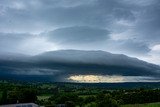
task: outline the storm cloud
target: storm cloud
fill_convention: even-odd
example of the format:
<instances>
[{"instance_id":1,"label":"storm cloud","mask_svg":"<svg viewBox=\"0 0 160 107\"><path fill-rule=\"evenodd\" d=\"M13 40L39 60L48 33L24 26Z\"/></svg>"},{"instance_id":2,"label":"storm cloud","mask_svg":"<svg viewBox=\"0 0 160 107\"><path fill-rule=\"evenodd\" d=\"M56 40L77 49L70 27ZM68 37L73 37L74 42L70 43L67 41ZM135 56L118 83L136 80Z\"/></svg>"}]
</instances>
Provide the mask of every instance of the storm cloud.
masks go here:
<instances>
[{"instance_id":1,"label":"storm cloud","mask_svg":"<svg viewBox=\"0 0 160 107\"><path fill-rule=\"evenodd\" d=\"M107 52L101 51L91 51L69 50L60 50L58 51L53 51L34 56L24 56L14 57L10 55L6 55L1 58L0 61L0 66L1 76L9 75L10 76L17 76L21 75L32 76L39 76L39 78L45 76L52 76L55 82L56 81L65 81L72 76L85 75L102 76L109 76L111 80L113 75L114 78L115 76L119 78L125 79L126 82L132 82L131 80L136 79L133 81L151 81L148 79L152 78L153 81L159 81L160 70L160 66L159 66L142 61L135 58L128 57L124 55L120 54L112 54ZM117 82L115 81L110 81L113 82ZM122 80L119 82L123 82Z\"/></svg>"},{"instance_id":2,"label":"storm cloud","mask_svg":"<svg viewBox=\"0 0 160 107\"><path fill-rule=\"evenodd\" d=\"M54 42L62 43L73 44L86 43L90 42L103 41L109 39L109 31L108 31L104 29L95 28L84 26L74 26L72 27L62 28L54 30L54 31L49 32L44 36L48 36L48 40Z\"/></svg>"},{"instance_id":3,"label":"storm cloud","mask_svg":"<svg viewBox=\"0 0 160 107\"><path fill-rule=\"evenodd\" d=\"M39 0L30 1L22 0L16 0L12 1L8 0L0 0L0 47L1 53L5 53L10 52L34 55L49 51L63 49L95 50L100 50L107 51L115 53L124 54L138 58L153 63L160 64L159 60L159 50L155 51L155 47L160 45L160 8L160 4L159 0L120 0L78 0Z\"/></svg>"}]
</instances>

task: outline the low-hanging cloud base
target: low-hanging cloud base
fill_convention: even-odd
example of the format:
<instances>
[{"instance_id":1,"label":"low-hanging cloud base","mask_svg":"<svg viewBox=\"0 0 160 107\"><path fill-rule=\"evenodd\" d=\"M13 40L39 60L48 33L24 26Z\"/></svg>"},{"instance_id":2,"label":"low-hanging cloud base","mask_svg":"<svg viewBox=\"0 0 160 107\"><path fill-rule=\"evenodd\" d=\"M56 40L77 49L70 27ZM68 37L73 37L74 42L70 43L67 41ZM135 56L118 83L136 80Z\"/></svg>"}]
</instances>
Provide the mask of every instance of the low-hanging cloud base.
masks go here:
<instances>
[{"instance_id":1,"label":"low-hanging cloud base","mask_svg":"<svg viewBox=\"0 0 160 107\"><path fill-rule=\"evenodd\" d=\"M14 77L29 76L34 77L35 75L35 78L40 77L44 78L48 76L48 81L63 82L107 82L111 83L118 82L159 82L160 80L159 75L160 77L160 66L145 62L136 58L132 58L121 54L113 54L103 51L92 51L72 50L61 50L57 51L45 52L45 53L33 56L27 56L19 55L17 56L12 54L8 55L4 55L4 57L0 59L0 70L1 74L5 77L16 76Z\"/></svg>"}]
</instances>

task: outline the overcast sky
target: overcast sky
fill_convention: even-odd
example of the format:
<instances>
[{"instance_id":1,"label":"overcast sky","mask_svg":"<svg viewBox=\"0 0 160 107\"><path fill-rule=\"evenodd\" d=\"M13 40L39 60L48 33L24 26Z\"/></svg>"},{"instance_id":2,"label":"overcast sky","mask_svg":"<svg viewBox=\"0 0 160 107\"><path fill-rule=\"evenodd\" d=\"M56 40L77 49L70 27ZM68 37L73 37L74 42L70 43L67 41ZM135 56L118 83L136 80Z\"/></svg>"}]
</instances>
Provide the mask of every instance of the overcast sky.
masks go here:
<instances>
[{"instance_id":1,"label":"overcast sky","mask_svg":"<svg viewBox=\"0 0 160 107\"><path fill-rule=\"evenodd\" d=\"M17 53L28 54L33 55L48 51L63 49L91 50L102 50L114 53L123 54L130 56L136 57L143 60L150 62L155 63L160 65L160 0L0 0L0 53L12 52Z\"/></svg>"}]
</instances>

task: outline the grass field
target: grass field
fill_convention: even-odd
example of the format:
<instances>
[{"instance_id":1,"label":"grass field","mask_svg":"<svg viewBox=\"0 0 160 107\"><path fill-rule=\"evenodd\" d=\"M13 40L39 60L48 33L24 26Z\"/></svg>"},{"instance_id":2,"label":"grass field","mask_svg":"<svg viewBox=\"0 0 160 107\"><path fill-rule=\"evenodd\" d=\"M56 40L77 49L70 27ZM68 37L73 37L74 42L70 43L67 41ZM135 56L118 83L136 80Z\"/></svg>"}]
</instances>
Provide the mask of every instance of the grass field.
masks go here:
<instances>
[{"instance_id":1,"label":"grass field","mask_svg":"<svg viewBox=\"0 0 160 107\"><path fill-rule=\"evenodd\" d=\"M160 107L160 102L156 102L158 103L153 103L141 104L135 104L123 105L120 107Z\"/></svg>"},{"instance_id":2,"label":"grass field","mask_svg":"<svg viewBox=\"0 0 160 107\"><path fill-rule=\"evenodd\" d=\"M52 96L50 95L46 95L48 94L44 95L37 96L38 100L46 100L50 97Z\"/></svg>"}]
</instances>

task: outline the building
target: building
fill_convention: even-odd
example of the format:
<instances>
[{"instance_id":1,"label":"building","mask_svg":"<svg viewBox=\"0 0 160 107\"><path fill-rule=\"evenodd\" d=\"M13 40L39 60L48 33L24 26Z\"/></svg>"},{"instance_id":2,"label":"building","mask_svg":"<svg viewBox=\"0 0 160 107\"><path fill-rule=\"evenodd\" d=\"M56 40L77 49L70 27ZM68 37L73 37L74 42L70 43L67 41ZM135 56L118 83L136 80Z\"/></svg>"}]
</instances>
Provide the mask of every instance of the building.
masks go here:
<instances>
[{"instance_id":1,"label":"building","mask_svg":"<svg viewBox=\"0 0 160 107\"><path fill-rule=\"evenodd\" d=\"M41 107L36 104L32 103L20 103L18 104L12 104L4 105L0 105L0 107Z\"/></svg>"}]
</instances>

